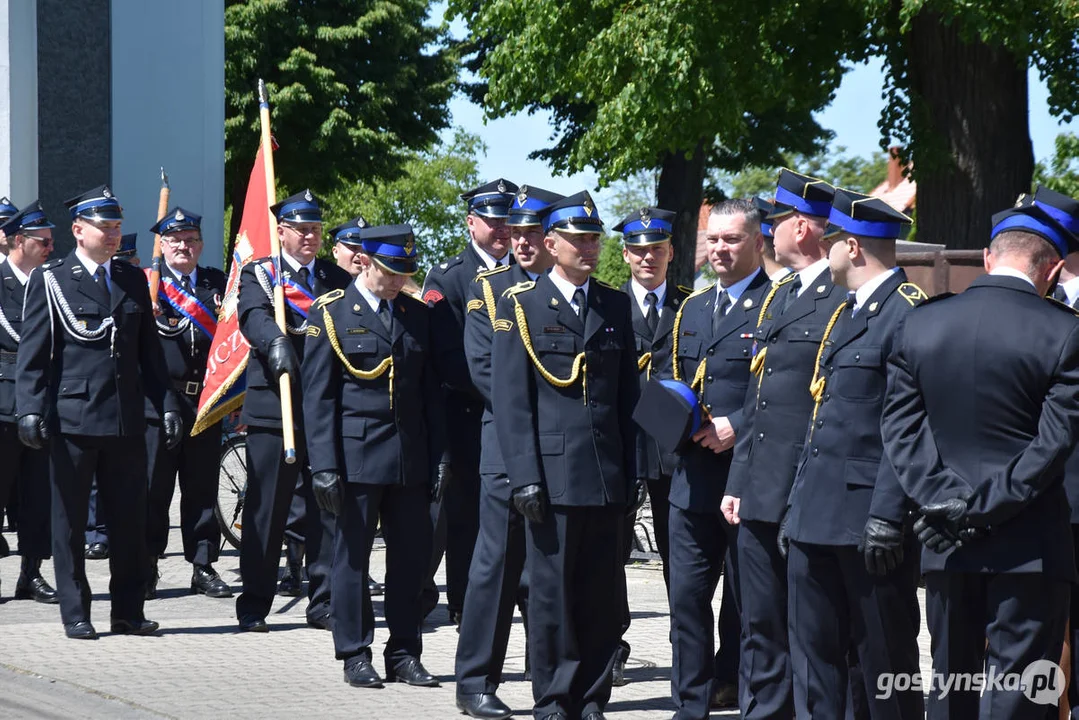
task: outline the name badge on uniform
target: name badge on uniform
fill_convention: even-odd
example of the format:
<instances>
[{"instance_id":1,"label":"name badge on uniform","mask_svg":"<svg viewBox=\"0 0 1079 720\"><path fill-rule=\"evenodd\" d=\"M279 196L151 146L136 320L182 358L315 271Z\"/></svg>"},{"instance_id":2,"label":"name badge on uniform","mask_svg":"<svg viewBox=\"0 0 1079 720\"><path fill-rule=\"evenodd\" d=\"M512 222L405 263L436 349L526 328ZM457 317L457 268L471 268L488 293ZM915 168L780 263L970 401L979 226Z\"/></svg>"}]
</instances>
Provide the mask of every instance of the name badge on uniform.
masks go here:
<instances>
[{"instance_id":1,"label":"name badge on uniform","mask_svg":"<svg viewBox=\"0 0 1079 720\"><path fill-rule=\"evenodd\" d=\"M347 334L364 334L368 333L368 328L359 327L355 328L347 328Z\"/></svg>"},{"instance_id":2,"label":"name badge on uniform","mask_svg":"<svg viewBox=\"0 0 1079 720\"><path fill-rule=\"evenodd\" d=\"M560 325L555 325L553 326L544 326L543 331L545 333L565 333L565 328Z\"/></svg>"}]
</instances>

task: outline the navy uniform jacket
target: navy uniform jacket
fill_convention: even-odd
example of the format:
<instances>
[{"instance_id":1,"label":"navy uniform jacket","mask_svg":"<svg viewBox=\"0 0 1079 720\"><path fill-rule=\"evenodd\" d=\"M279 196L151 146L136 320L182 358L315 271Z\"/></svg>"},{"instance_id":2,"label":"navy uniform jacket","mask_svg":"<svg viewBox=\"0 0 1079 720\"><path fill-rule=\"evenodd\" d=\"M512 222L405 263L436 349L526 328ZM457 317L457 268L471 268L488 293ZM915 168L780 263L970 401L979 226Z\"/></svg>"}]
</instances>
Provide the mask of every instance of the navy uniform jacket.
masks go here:
<instances>
[{"instance_id":1,"label":"navy uniform jacket","mask_svg":"<svg viewBox=\"0 0 1079 720\"><path fill-rule=\"evenodd\" d=\"M141 437L145 429L144 404L147 398L158 417L167 411L180 411L178 401L169 387L161 345L157 335L147 284L142 271L121 260L110 260L111 293L108 306L101 303L101 289L72 250L68 256L45 264L32 273L27 285L22 336L16 367L17 415L38 414L47 418L52 432L65 435ZM46 274L53 276L78 329L96 330L105 318L113 318L115 333L108 331L98 340L75 339L65 328L67 313L53 306L51 317L46 292Z\"/></svg>"},{"instance_id":2,"label":"navy uniform jacket","mask_svg":"<svg viewBox=\"0 0 1079 720\"><path fill-rule=\"evenodd\" d=\"M691 296L683 303L678 320L678 378L688 383L694 380L701 362L706 362L699 392L704 407L715 417L728 417L737 437L744 432L743 413L744 400L751 378L750 367L753 333L762 302L771 285L766 273L759 271L735 304L731 307L720 326L718 336L713 336L711 326L717 291L714 285ZM726 487L733 449L719 454L696 443L690 443L672 477L670 504L681 509L702 513L717 513ZM672 376L669 360L661 375L666 378Z\"/></svg>"},{"instance_id":3,"label":"navy uniform jacket","mask_svg":"<svg viewBox=\"0 0 1079 720\"><path fill-rule=\"evenodd\" d=\"M664 302L661 308L655 335L651 336L645 317L631 290L631 280L622 285L622 291L629 297L639 371L640 387L642 391L651 376L658 376L657 371L661 368L669 366L672 345L671 334L679 307L689 294L686 290L668 283ZM671 476L677 464L677 457L672 453L662 453L654 440L646 435L641 442L641 455L638 459L638 477L655 480L663 476Z\"/></svg>"},{"instance_id":4,"label":"navy uniform jacket","mask_svg":"<svg viewBox=\"0 0 1079 720\"><path fill-rule=\"evenodd\" d=\"M1079 319L1067 308L1044 301L1025 280L1006 276L982 276L960 295L927 301L906 316L888 363L888 387L881 426L887 453L907 494L919 504L966 496L972 525L989 528L989 535L944 554L923 550L922 571L1042 573L1073 581L1075 569L1068 504L1063 486L1064 465L1079 435Z\"/></svg>"},{"instance_id":5,"label":"navy uniform jacket","mask_svg":"<svg viewBox=\"0 0 1079 720\"><path fill-rule=\"evenodd\" d=\"M813 399L809 391L818 349L827 323L840 303L845 302L846 292L834 284L826 267L817 278L805 284L802 293L784 313L780 314L794 274L782 281L754 337L757 353L765 352L756 382L751 382L745 398L744 432L737 436L727 493L741 499L739 514L742 519L778 523L784 514L813 407Z\"/></svg>"},{"instance_id":6,"label":"navy uniform jacket","mask_svg":"<svg viewBox=\"0 0 1079 720\"><path fill-rule=\"evenodd\" d=\"M443 446L443 413L436 376L432 365L430 312L426 305L402 292L393 302L393 330L391 334L352 282L346 289L320 297L310 316L302 371L306 436L312 472L337 471L347 483L418 486L430 483ZM352 370L346 367L338 352L344 355ZM368 377L359 377L352 372L368 373ZM390 365L392 361L392 401Z\"/></svg>"},{"instance_id":7,"label":"navy uniform jacket","mask_svg":"<svg viewBox=\"0 0 1079 720\"><path fill-rule=\"evenodd\" d=\"M0 326L0 421L12 423L16 421L16 359L19 346L18 340L9 333L6 328ZM25 287L15 275L8 260L4 260L0 265L0 307L11 330L17 335L21 335Z\"/></svg>"},{"instance_id":8,"label":"navy uniform jacket","mask_svg":"<svg viewBox=\"0 0 1079 720\"><path fill-rule=\"evenodd\" d=\"M239 324L241 332L251 347L247 364L247 385L241 422L254 427L281 429L281 417L279 384L270 371L267 356L271 342L282 334L274 319L273 302L260 284L255 265L270 266L270 261L264 258L250 263L242 269L238 297ZM315 298L332 290L345 288L353 280L347 272L333 263L316 258L311 282ZM286 325L294 330L288 333L298 360L303 362L305 333L298 330L303 327L304 319L286 300L285 307ZM298 422L302 422L300 381L292 383L294 419ZM282 268L287 277L293 273L290 267L282 258Z\"/></svg>"},{"instance_id":9,"label":"navy uniform jacket","mask_svg":"<svg viewBox=\"0 0 1079 720\"><path fill-rule=\"evenodd\" d=\"M162 298L158 298L162 314L156 320L169 378L180 402L185 429L189 431L193 426L212 342L212 338L192 323L185 323L185 316ZM197 279L192 291L196 298L217 319L226 285L226 276L220 269L198 266L196 274ZM181 279L173 273L162 263L162 278L169 277L179 288ZM151 408L147 402L147 419L155 419ZM193 394L184 391L189 387L197 392Z\"/></svg>"},{"instance_id":10,"label":"navy uniform jacket","mask_svg":"<svg viewBox=\"0 0 1079 720\"><path fill-rule=\"evenodd\" d=\"M422 297L432 309L432 324L435 329L436 363L446 396L447 459L462 468L478 468L480 461L481 429L484 401L471 379L463 341L466 309L474 279L478 273L486 271L487 267L469 242L460 253L431 268L426 277Z\"/></svg>"},{"instance_id":11,"label":"navy uniform jacket","mask_svg":"<svg viewBox=\"0 0 1079 720\"><path fill-rule=\"evenodd\" d=\"M898 523L904 520L909 507L890 462L884 459L880 421L887 381L886 360L890 354L896 330L904 316L926 296L918 287L907 282L904 270L897 270L874 291L852 319L846 307L825 344L819 367L827 400L821 403L807 434L802 459L789 499L788 534L791 539L812 544L855 546L861 544L864 527L870 515Z\"/></svg>"},{"instance_id":12,"label":"navy uniform jacket","mask_svg":"<svg viewBox=\"0 0 1079 720\"><path fill-rule=\"evenodd\" d=\"M501 448L512 488L517 489L530 484L543 483L553 506L602 506L624 503L636 478L637 428L631 417L639 394L636 353L628 298L619 291L590 279L587 294L588 310L584 326L558 288L546 275L509 291L498 303L493 345L492 403ZM572 384L560 389L543 377L526 350L515 309L518 302L527 319L528 329L525 335L542 367L556 379L567 380L572 376L578 355L583 353L586 366ZM582 376L587 385L587 396L583 393Z\"/></svg>"},{"instance_id":13,"label":"navy uniform jacket","mask_svg":"<svg viewBox=\"0 0 1079 720\"><path fill-rule=\"evenodd\" d=\"M479 274L471 285L464 327L464 346L472 382L484 400L481 443L480 472L484 475L502 475L506 472L493 419L491 384L493 320L497 312L497 302L504 292L512 286L530 279L526 271L517 264L496 268ZM510 487L507 479L501 477L490 490L494 491L497 497L508 500L510 496ZM495 307L490 307L487 302L493 302Z\"/></svg>"}]
</instances>

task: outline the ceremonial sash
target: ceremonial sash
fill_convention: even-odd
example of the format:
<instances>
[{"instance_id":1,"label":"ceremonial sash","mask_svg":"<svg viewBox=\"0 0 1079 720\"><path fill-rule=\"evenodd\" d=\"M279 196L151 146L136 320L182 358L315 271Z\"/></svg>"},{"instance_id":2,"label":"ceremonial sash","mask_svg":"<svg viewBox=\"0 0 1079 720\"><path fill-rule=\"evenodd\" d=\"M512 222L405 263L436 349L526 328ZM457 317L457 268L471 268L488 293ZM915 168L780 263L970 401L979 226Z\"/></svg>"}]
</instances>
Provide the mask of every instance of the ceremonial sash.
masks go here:
<instances>
[{"instance_id":1,"label":"ceremonial sash","mask_svg":"<svg viewBox=\"0 0 1079 720\"><path fill-rule=\"evenodd\" d=\"M217 329L217 319L215 313L208 308L192 293L186 291L170 277L162 276L159 285L159 297L169 304L173 308L197 327L212 340ZM151 271L145 269L148 278Z\"/></svg>"},{"instance_id":2,"label":"ceremonial sash","mask_svg":"<svg viewBox=\"0 0 1079 720\"><path fill-rule=\"evenodd\" d=\"M315 294L305 288L290 277L285 277L282 282L284 299L293 310L306 320L315 299ZM262 264L272 279L276 280L276 268L273 262Z\"/></svg>"}]
</instances>

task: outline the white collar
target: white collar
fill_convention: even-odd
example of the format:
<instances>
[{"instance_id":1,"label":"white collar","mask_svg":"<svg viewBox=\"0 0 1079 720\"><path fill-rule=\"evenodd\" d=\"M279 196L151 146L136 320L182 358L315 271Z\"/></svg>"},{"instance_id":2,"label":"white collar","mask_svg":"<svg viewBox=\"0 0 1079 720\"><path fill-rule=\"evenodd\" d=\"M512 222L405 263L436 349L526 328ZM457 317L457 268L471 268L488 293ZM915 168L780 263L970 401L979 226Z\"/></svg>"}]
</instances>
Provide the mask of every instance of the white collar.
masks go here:
<instances>
[{"instance_id":1,"label":"white collar","mask_svg":"<svg viewBox=\"0 0 1079 720\"><path fill-rule=\"evenodd\" d=\"M6 258L2 261L7 264L21 285L25 286L27 284L29 276L23 273L9 258Z\"/></svg>"},{"instance_id":2,"label":"white collar","mask_svg":"<svg viewBox=\"0 0 1079 720\"><path fill-rule=\"evenodd\" d=\"M474 240L470 240L473 249L485 265L488 270L500 265L507 265L509 262L509 252L504 256L502 260L498 260L478 245Z\"/></svg>"},{"instance_id":3,"label":"white collar","mask_svg":"<svg viewBox=\"0 0 1079 720\"><path fill-rule=\"evenodd\" d=\"M381 300L367 287L363 281L363 274L361 273L354 279L354 284L357 289L373 311L377 313ZM393 300L387 300L387 302L392 312L393 306Z\"/></svg>"},{"instance_id":4,"label":"white collar","mask_svg":"<svg viewBox=\"0 0 1079 720\"><path fill-rule=\"evenodd\" d=\"M824 272L828 271L828 258L824 257L805 268L797 272L801 282L801 286L798 294L799 298L813 282Z\"/></svg>"},{"instance_id":5,"label":"white collar","mask_svg":"<svg viewBox=\"0 0 1079 720\"><path fill-rule=\"evenodd\" d=\"M648 290L641 285L636 279L631 278L630 283L632 294L643 314L647 314L648 309L646 302L646 297L649 292L654 293L656 297L656 309L658 313L664 304L667 285L666 279L654 290Z\"/></svg>"},{"instance_id":6,"label":"white collar","mask_svg":"<svg viewBox=\"0 0 1079 720\"><path fill-rule=\"evenodd\" d=\"M854 310L856 311L864 306L875 291L889 279L894 274L900 269L896 267L885 271L875 276L855 291L855 301Z\"/></svg>"},{"instance_id":7,"label":"white collar","mask_svg":"<svg viewBox=\"0 0 1079 720\"><path fill-rule=\"evenodd\" d=\"M717 282L716 286L717 290L717 300L719 292L726 291L730 299L732 307L736 304L741 296L752 282L762 270L759 269L744 278L734 283L729 287L722 287L721 283Z\"/></svg>"},{"instance_id":8,"label":"white collar","mask_svg":"<svg viewBox=\"0 0 1079 720\"><path fill-rule=\"evenodd\" d=\"M83 252L81 248L77 246L74 252L77 258L82 264L92 277L95 275L98 267L104 267L107 279L111 280L111 262L107 262L102 265L92 260Z\"/></svg>"},{"instance_id":9,"label":"white collar","mask_svg":"<svg viewBox=\"0 0 1079 720\"><path fill-rule=\"evenodd\" d=\"M177 279L182 281L183 276L185 274L174 268L166 262L166 266L168 269ZM186 274L189 275L191 287L194 288L197 284L197 267L191 272Z\"/></svg>"},{"instance_id":10,"label":"white collar","mask_svg":"<svg viewBox=\"0 0 1079 720\"><path fill-rule=\"evenodd\" d=\"M286 252L282 250L281 255L282 257L293 271L298 272L301 267L306 267L309 272L309 280L313 282L315 274L314 269L315 261L314 259L309 263L305 265L301 264L298 260L294 258Z\"/></svg>"},{"instance_id":11,"label":"white collar","mask_svg":"<svg viewBox=\"0 0 1079 720\"><path fill-rule=\"evenodd\" d=\"M777 282L788 276L792 272L789 268L785 267L781 267L780 269L769 275L769 279L773 282Z\"/></svg>"},{"instance_id":12,"label":"white collar","mask_svg":"<svg viewBox=\"0 0 1079 720\"><path fill-rule=\"evenodd\" d=\"M547 275L564 297L566 301L572 303L574 292L579 289L584 291L586 303L588 296L588 284L587 280L582 286L576 286L562 276L554 267Z\"/></svg>"},{"instance_id":13,"label":"white collar","mask_svg":"<svg viewBox=\"0 0 1079 720\"><path fill-rule=\"evenodd\" d=\"M1079 276L1076 277L1062 283L1060 285L1065 291L1067 298L1067 303L1074 306L1077 299L1079 299Z\"/></svg>"},{"instance_id":14,"label":"white collar","mask_svg":"<svg viewBox=\"0 0 1079 720\"><path fill-rule=\"evenodd\" d=\"M995 276L1005 276L1017 278L1025 281L1036 289L1036 287L1030 277L1021 271L1007 266L998 266L988 274Z\"/></svg>"}]
</instances>

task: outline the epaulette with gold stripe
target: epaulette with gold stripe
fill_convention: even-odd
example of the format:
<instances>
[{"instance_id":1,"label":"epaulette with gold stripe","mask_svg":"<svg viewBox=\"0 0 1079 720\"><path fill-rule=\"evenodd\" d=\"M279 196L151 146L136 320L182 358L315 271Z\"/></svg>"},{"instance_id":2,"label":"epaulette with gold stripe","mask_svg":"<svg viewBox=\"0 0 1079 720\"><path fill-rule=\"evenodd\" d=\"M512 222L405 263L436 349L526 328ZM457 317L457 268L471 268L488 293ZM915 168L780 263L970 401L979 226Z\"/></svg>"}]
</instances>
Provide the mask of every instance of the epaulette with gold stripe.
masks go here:
<instances>
[{"instance_id":1,"label":"epaulette with gold stripe","mask_svg":"<svg viewBox=\"0 0 1079 720\"><path fill-rule=\"evenodd\" d=\"M528 291L535 287L535 281L523 281L506 289L503 294L503 297L512 297L520 293Z\"/></svg>"},{"instance_id":2,"label":"epaulette with gold stripe","mask_svg":"<svg viewBox=\"0 0 1079 720\"><path fill-rule=\"evenodd\" d=\"M608 289L619 291L619 289L605 281L601 280L597 278L593 278L597 284Z\"/></svg>"},{"instance_id":3,"label":"epaulette with gold stripe","mask_svg":"<svg viewBox=\"0 0 1079 720\"><path fill-rule=\"evenodd\" d=\"M477 282L484 278L486 278L511 269L511 265L499 265L493 268L479 272L473 280Z\"/></svg>"},{"instance_id":4,"label":"epaulette with gold stripe","mask_svg":"<svg viewBox=\"0 0 1079 720\"><path fill-rule=\"evenodd\" d=\"M682 285L677 285L677 288L688 295L691 295L695 293L693 288ZM714 282L713 285L714 287Z\"/></svg>"},{"instance_id":5,"label":"epaulette with gold stripe","mask_svg":"<svg viewBox=\"0 0 1079 720\"><path fill-rule=\"evenodd\" d=\"M346 292L342 289L336 289L322 295L316 299L315 304L317 308L322 308L333 302L337 301L343 297Z\"/></svg>"},{"instance_id":6,"label":"epaulette with gold stripe","mask_svg":"<svg viewBox=\"0 0 1079 720\"><path fill-rule=\"evenodd\" d=\"M897 291L911 306L915 306L928 298L928 296L919 286L914 283L909 282L905 282L898 286Z\"/></svg>"},{"instance_id":7,"label":"epaulette with gold stripe","mask_svg":"<svg viewBox=\"0 0 1079 720\"><path fill-rule=\"evenodd\" d=\"M1074 315L1079 316L1079 310L1077 310L1070 305L1064 302L1060 301L1050 295L1045 298L1050 301L1054 306L1064 310L1068 311Z\"/></svg>"}]
</instances>

